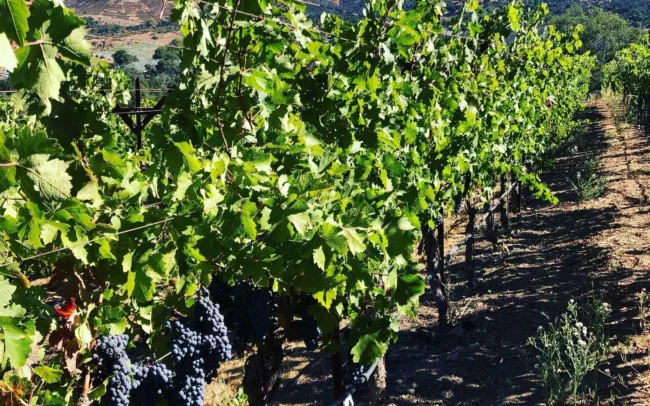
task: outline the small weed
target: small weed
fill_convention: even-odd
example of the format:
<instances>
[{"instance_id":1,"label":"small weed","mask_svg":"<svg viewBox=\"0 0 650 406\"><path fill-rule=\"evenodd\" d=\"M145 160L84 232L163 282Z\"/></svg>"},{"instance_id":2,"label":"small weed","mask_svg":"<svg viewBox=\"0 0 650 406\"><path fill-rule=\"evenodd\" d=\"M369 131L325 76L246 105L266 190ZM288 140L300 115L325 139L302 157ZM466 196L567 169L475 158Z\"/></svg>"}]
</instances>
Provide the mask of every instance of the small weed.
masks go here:
<instances>
[{"instance_id":1,"label":"small weed","mask_svg":"<svg viewBox=\"0 0 650 406\"><path fill-rule=\"evenodd\" d=\"M539 327L537 336L529 338L529 343L536 348L539 352L535 366L536 372L542 383L544 390L547 405L563 405L571 397L575 406L581 393L580 390L587 375L597 370L601 361L607 354L609 350L609 341L605 332L605 322L611 311L609 305L597 300L590 301L586 306L579 308L576 302L571 300L567 309L554 324L550 324L547 328ZM593 393L598 392L594 388Z\"/></svg>"},{"instance_id":2,"label":"small weed","mask_svg":"<svg viewBox=\"0 0 650 406\"><path fill-rule=\"evenodd\" d=\"M600 196L604 193L607 184L607 180L601 176L601 166L598 158L593 156L586 159L581 167L576 174L575 179L571 181L573 188L577 195L580 202L582 202L593 199Z\"/></svg>"}]
</instances>

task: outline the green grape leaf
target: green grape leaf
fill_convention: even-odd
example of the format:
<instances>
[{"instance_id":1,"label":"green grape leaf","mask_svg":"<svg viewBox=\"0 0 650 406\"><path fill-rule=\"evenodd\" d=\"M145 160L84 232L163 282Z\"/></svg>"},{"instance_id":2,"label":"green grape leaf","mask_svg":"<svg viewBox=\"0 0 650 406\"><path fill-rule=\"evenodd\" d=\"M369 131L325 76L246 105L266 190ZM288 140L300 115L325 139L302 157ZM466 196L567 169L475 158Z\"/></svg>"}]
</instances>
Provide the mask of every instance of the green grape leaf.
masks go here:
<instances>
[{"instance_id":1,"label":"green grape leaf","mask_svg":"<svg viewBox=\"0 0 650 406\"><path fill-rule=\"evenodd\" d=\"M179 177L177 183L177 188L173 195L173 201L180 201L184 199L186 193L188 188L192 185L192 179L190 174L184 171Z\"/></svg>"},{"instance_id":2,"label":"green grape leaf","mask_svg":"<svg viewBox=\"0 0 650 406\"><path fill-rule=\"evenodd\" d=\"M0 278L0 307L4 307L8 306L10 302L14 292L16 291L16 287L7 280L3 278Z\"/></svg>"},{"instance_id":3,"label":"green grape leaf","mask_svg":"<svg viewBox=\"0 0 650 406\"><path fill-rule=\"evenodd\" d=\"M254 239L256 238L257 234L257 227L255 221L250 217L243 214L241 214L240 219L244 232L249 238Z\"/></svg>"},{"instance_id":4,"label":"green grape leaf","mask_svg":"<svg viewBox=\"0 0 650 406\"><path fill-rule=\"evenodd\" d=\"M189 170L194 173L200 171L202 168L201 162L194 156L194 149L190 143L186 142L178 142L174 143L181 153L185 159L185 161Z\"/></svg>"},{"instance_id":5,"label":"green grape leaf","mask_svg":"<svg viewBox=\"0 0 650 406\"><path fill-rule=\"evenodd\" d=\"M155 288L155 283L152 277L146 272L150 268L137 265L134 271L128 271L127 288L128 296L139 302L144 302L152 300Z\"/></svg>"},{"instance_id":6,"label":"green grape leaf","mask_svg":"<svg viewBox=\"0 0 650 406\"><path fill-rule=\"evenodd\" d=\"M417 302L418 298L424 293L426 285L424 279L418 274L398 275L397 285L393 294L393 298L398 305L403 306L408 304Z\"/></svg>"},{"instance_id":7,"label":"green grape leaf","mask_svg":"<svg viewBox=\"0 0 650 406\"><path fill-rule=\"evenodd\" d=\"M32 340L26 328L21 325L20 318L3 316L0 319L0 327L4 334L4 354L3 363L8 360L14 368L25 366L26 361L31 353Z\"/></svg>"},{"instance_id":8,"label":"green grape leaf","mask_svg":"<svg viewBox=\"0 0 650 406\"><path fill-rule=\"evenodd\" d=\"M60 381L62 377L63 373L60 369L47 366L38 366L34 368L34 373L43 379L47 383L56 383Z\"/></svg>"},{"instance_id":9,"label":"green grape leaf","mask_svg":"<svg viewBox=\"0 0 650 406\"><path fill-rule=\"evenodd\" d=\"M299 234L304 235L310 226L310 218L308 213L304 212L301 213L290 215L287 218L291 223Z\"/></svg>"},{"instance_id":10,"label":"green grape leaf","mask_svg":"<svg viewBox=\"0 0 650 406\"><path fill-rule=\"evenodd\" d=\"M75 29L69 36L67 36L64 40L57 44L60 55L68 59L81 64L89 65L92 52L92 46L89 42L85 40L86 30L82 28Z\"/></svg>"},{"instance_id":11,"label":"green grape leaf","mask_svg":"<svg viewBox=\"0 0 650 406\"><path fill-rule=\"evenodd\" d=\"M24 46L24 42L29 29L28 20L30 13L25 0L0 0L0 29L10 40L15 41L20 47Z\"/></svg>"},{"instance_id":12,"label":"green grape leaf","mask_svg":"<svg viewBox=\"0 0 650 406\"><path fill-rule=\"evenodd\" d=\"M351 253L354 255L361 253L365 251L366 247L365 243L363 241L363 237L353 228L343 228L341 233L345 238Z\"/></svg>"},{"instance_id":13,"label":"green grape leaf","mask_svg":"<svg viewBox=\"0 0 650 406\"><path fill-rule=\"evenodd\" d=\"M16 152L20 160L24 160L32 155L43 154L55 155L61 153L62 150L54 139L48 137L45 131L32 132L27 126L17 131L17 136L13 141L13 148Z\"/></svg>"},{"instance_id":14,"label":"green grape leaf","mask_svg":"<svg viewBox=\"0 0 650 406\"><path fill-rule=\"evenodd\" d=\"M107 378L99 385L93 388L88 394L88 398L92 400L99 400L107 393L107 389L110 379L111 378Z\"/></svg>"},{"instance_id":15,"label":"green grape leaf","mask_svg":"<svg viewBox=\"0 0 650 406\"><path fill-rule=\"evenodd\" d=\"M67 173L69 164L59 159L49 159L49 155L43 154L36 154L23 161L23 166L19 169L26 171L26 175L32 182L33 189L43 197L49 200L57 200L69 198L72 188L71 178Z\"/></svg>"},{"instance_id":16,"label":"green grape leaf","mask_svg":"<svg viewBox=\"0 0 650 406\"><path fill-rule=\"evenodd\" d=\"M377 359L383 357L388 348L389 342L397 326L393 325L389 319L383 318L375 318L371 319L366 316L360 316L353 320L350 325L351 333L348 343L351 347L351 352L354 362L368 365Z\"/></svg>"},{"instance_id":17,"label":"green grape leaf","mask_svg":"<svg viewBox=\"0 0 650 406\"><path fill-rule=\"evenodd\" d=\"M15 52L18 60L18 66L13 73L11 77L12 81L16 81L17 85L32 89L47 108L47 112L51 106L50 99L58 99L60 90L61 84L65 79L65 74L57 60L58 50L56 46L45 43L39 43L39 44L19 49Z\"/></svg>"}]
</instances>

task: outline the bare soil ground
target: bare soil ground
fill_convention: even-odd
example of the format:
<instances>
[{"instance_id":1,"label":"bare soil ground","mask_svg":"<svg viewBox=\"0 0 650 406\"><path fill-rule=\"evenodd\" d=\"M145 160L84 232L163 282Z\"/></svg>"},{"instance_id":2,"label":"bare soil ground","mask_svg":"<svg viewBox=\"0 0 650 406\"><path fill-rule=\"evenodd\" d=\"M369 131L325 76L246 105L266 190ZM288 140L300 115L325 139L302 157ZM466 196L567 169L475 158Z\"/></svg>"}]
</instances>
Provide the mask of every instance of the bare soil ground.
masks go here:
<instances>
[{"instance_id":1,"label":"bare soil ground","mask_svg":"<svg viewBox=\"0 0 650 406\"><path fill-rule=\"evenodd\" d=\"M519 216L511 218L511 236L501 235L496 251L486 240L477 239L475 254L478 284L471 289L463 280L463 255L457 255L451 269L451 321L460 327L447 334L438 334L437 314L431 293L424 294L417 319L401 321L399 341L389 349L386 359L389 404L400 405L537 405L543 401L540 385L534 373L534 355L527 343L538 327L554 320L565 309L570 299L602 298L612 306L613 312L607 327L614 348L603 366L597 398L590 399L592 404L613 405L650 405L650 333L641 329L637 295L645 288L650 289L650 145L640 129L622 122L623 112L614 101L598 100L587 105L584 115L587 125L572 151L570 147L542 177L561 202L553 205L527 197ZM323 405L332 401L331 365L328 356L306 351L300 342L289 342L287 347L282 380L272 405ZM601 197L579 205L570 183L580 163L588 156L598 156L608 179L607 191ZM464 226L455 226L450 234L447 249L462 236ZM235 374L211 389L236 385L241 376ZM357 405L371 404L365 390L353 399ZM243 362L236 360L223 367L230 371ZM214 395L208 404L222 404Z\"/></svg>"}]
</instances>

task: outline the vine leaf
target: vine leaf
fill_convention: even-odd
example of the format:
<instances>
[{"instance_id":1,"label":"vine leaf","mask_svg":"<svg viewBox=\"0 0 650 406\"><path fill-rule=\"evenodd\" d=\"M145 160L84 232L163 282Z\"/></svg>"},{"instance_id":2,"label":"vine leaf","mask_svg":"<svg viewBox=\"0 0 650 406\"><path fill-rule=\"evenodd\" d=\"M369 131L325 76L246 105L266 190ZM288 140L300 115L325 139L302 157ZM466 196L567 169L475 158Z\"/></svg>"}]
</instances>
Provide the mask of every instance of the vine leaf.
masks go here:
<instances>
[{"instance_id":1,"label":"vine leaf","mask_svg":"<svg viewBox=\"0 0 650 406\"><path fill-rule=\"evenodd\" d=\"M21 48L16 51L16 55L18 60L18 66L15 70L12 77L12 81L17 80L18 84L32 89L46 106L49 106L49 99L57 99L59 95L61 84L65 79L65 74L63 70L56 59L58 52L57 47L46 44L39 44L33 46Z\"/></svg>"},{"instance_id":2,"label":"vine leaf","mask_svg":"<svg viewBox=\"0 0 650 406\"><path fill-rule=\"evenodd\" d=\"M12 294L17 289L4 279L0 279L0 328L2 328L4 349L2 356L2 364L4 368L8 360L13 367L18 368L24 366L32 350L31 346L32 342L31 336L35 331L35 325L33 320L28 320L25 322L24 316L26 312L25 309L17 305L9 305Z\"/></svg>"},{"instance_id":3,"label":"vine leaf","mask_svg":"<svg viewBox=\"0 0 650 406\"><path fill-rule=\"evenodd\" d=\"M352 254L355 255L358 253L362 253L367 248L363 241L363 237L353 228L347 227L342 230L341 234L345 237L348 244L349 249Z\"/></svg>"},{"instance_id":4,"label":"vine leaf","mask_svg":"<svg viewBox=\"0 0 650 406\"><path fill-rule=\"evenodd\" d=\"M59 159L49 159L49 155L45 154L36 154L31 156L24 162L26 166L21 166L21 171L25 169L27 177L33 182L33 188L45 198L51 200L64 199L69 198L72 187L71 178L67 171L69 164Z\"/></svg>"},{"instance_id":5,"label":"vine leaf","mask_svg":"<svg viewBox=\"0 0 650 406\"><path fill-rule=\"evenodd\" d=\"M10 40L15 41L20 47L24 46L24 42L29 29L28 20L30 13L26 3L24 0L0 0L0 26L2 30Z\"/></svg>"},{"instance_id":6,"label":"vine leaf","mask_svg":"<svg viewBox=\"0 0 650 406\"><path fill-rule=\"evenodd\" d=\"M34 92L37 97L45 107L45 113L49 113L51 109L50 99L58 100L62 81L66 80L66 61L90 65L91 46L85 39L84 20L76 16L73 11L56 5L50 1L40 1L33 2L26 14L21 12L20 29L21 41L15 41L22 46L15 51L17 65L11 75L12 83L19 87L26 88ZM21 0L0 0L0 6L3 1L8 1L4 4L22 3L22 7L26 7L25 2ZM9 32L8 38L16 40L11 36L16 33ZM26 39L30 43L23 43Z\"/></svg>"},{"instance_id":7,"label":"vine leaf","mask_svg":"<svg viewBox=\"0 0 650 406\"><path fill-rule=\"evenodd\" d=\"M310 224L310 218L308 212L296 213L298 214L289 215L287 218L295 228L299 234L304 235L309 228Z\"/></svg>"},{"instance_id":8,"label":"vine leaf","mask_svg":"<svg viewBox=\"0 0 650 406\"><path fill-rule=\"evenodd\" d=\"M4 350L3 365L8 360L14 368L24 366L31 352L32 341L26 329L26 327L21 325L21 319L16 317L8 317L4 316L0 318L0 326L4 334Z\"/></svg>"},{"instance_id":9,"label":"vine leaf","mask_svg":"<svg viewBox=\"0 0 650 406\"><path fill-rule=\"evenodd\" d=\"M390 320L383 318L370 318L367 316L360 316L351 323L351 329L352 333L349 340L349 344L352 345L351 352L355 363L369 364L373 362L377 359L383 357L388 348L388 344L390 340L391 332L398 327L393 325Z\"/></svg>"},{"instance_id":10,"label":"vine leaf","mask_svg":"<svg viewBox=\"0 0 650 406\"><path fill-rule=\"evenodd\" d=\"M56 368L52 368L47 366L38 366L34 368L34 373L43 379L47 383L56 383L60 381L63 373L60 369Z\"/></svg>"},{"instance_id":11,"label":"vine leaf","mask_svg":"<svg viewBox=\"0 0 650 406\"><path fill-rule=\"evenodd\" d=\"M16 291L16 287L9 282L8 280L4 279L0 279L0 307L4 307L8 306L10 302L14 292Z\"/></svg>"},{"instance_id":12,"label":"vine leaf","mask_svg":"<svg viewBox=\"0 0 650 406\"><path fill-rule=\"evenodd\" d=\"M324 271L325 269L326 257L322 246L318 247L320 248L314 250L313 253L313 258L314 262L320 269Z\"/></svg>"}]
</instances>

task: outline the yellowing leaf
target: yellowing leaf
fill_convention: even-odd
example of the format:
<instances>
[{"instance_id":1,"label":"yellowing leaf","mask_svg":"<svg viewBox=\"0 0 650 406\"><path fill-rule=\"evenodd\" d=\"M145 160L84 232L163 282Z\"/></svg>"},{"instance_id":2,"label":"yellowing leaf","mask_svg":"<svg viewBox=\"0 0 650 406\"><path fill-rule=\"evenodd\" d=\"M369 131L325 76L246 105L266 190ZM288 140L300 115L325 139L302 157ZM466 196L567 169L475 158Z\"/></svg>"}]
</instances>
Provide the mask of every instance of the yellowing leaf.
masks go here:
<instances>
[{"instance_id":1,"label":"yellowing leaf","mask_svg":"<svg viewBox=\"0 0 650 406\"><path fill-rule=\"evenodd\" d=\"M322 245L320 247L314 250L313 253L313 258L314 262L321 270L325 270L325 266L326 260Z\"/></svg>"},{"instance_id":2,"label":"yellowing leaf","mask_svg":"<svg viewBox=\"0 0 650 406\"><path fill-rule=\"evenodd\" d=\"M183 200L185 196L187 190L192 183L191 177L188 173L184 172L179 177L177 184L177 189L173 195L172 200L177 201Z\"/></svg>"},{"instance_id":3,"label":"yellowing leaf","mask_svg":"<svg viewBox=\"0 0 650 406\"><path fill-rule=\"evenodd\" d=\"M3 68L12 73L16 67L18 62L15 55L8 38L4 32L0 32L0 68Z\"/></svg>"},{"instance_id":4,"label":"yellowing leaf","mask_svg":"<svg viewBox=\"0 0 650 406\"><path fill-rule=\"evenodd\" d=\"M340 234L345 237L349 247L350 251L353 255L364 252L366 248L363 238L357 232L354 228L343 228Z\"/></svg>"},{"instance_id":5,"label":"yellowing leaf","mask_svg":"<svg viewBox=\"0 0 650 406\"><path fill-rule=\"evenodd\" d=\"M294 214L287 217L296 230L299 234L304 235L308 229L310 225L310 218L308 212L301 212L303 213Z\"/></svg>"}]
</instances>

